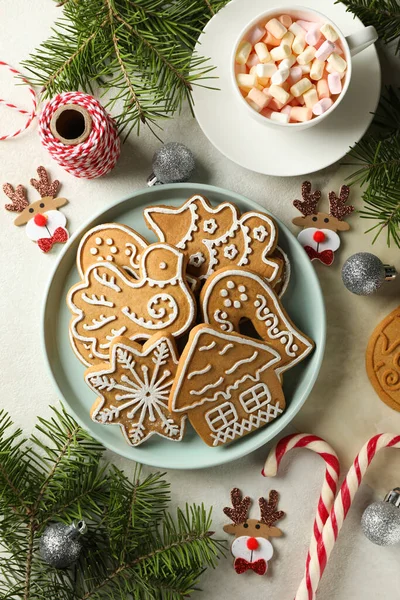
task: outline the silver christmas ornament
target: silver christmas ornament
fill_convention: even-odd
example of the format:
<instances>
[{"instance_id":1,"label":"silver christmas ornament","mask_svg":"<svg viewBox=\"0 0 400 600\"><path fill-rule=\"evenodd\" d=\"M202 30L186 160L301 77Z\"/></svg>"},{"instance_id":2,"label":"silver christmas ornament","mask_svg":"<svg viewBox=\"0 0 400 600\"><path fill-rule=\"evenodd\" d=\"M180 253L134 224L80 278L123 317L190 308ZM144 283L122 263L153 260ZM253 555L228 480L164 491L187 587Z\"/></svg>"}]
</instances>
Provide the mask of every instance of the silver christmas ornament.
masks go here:
<instances>
[{"instance_id":1,"label":"silver christmas ornament","mask_svg":"<svg viewBox=\"0 0 400 600\"><path fill-rule=\"evenodd\" d=\"M361 525L363 532L368 539L375 544L382 546L393 545L400 542L400 488L395 488L386 496L384 501L376 502L367 507L362 516Z\"/></svg>"},{"instance_id":2,"label":"silver christmas ornament","mask_svg":"<svg viewBox=\"0 0 400 600\"><path fill-rule=\"evenodd\" d=\"M152 186L156 184L162 184L184 182L189 180L193 173L195 168L195 160L191 151L183 144L175 142L164 144L154 155L152 165L153 172L149 177L147 181L148 185Z\"/></svg>"},{"instance_id":3,"label":"silver christmas ornament","mask_svg":"<svg viewBox=\"0 0 400 600\"><path fill-rule=\"evenodd\" d=\"M396 275L396 269L392 266L384 265L378 257L370 253L364 252L360 252L349 257L345 262L342 268L342 279L344 284L349 291L358 295L369 295L374 293L380 288L384 281L389 281L394 279Z\"/></svg>"},{"instance_id":4,"label":"silver christmas ornament","mask_svg":"<svg viewBox=\"0 0 400 600\"><path fill-rule=\"evenodd\" d=\"M77 524L73 523L69 526L61 523L55 523L48 526L40 538L39 547L41 558L48 564L53 567L60 569L66 568L75 562L78 558L82 548L82 544L79 538L88 530L84 521L79 521Z\"/></svg>"}]
</instances>

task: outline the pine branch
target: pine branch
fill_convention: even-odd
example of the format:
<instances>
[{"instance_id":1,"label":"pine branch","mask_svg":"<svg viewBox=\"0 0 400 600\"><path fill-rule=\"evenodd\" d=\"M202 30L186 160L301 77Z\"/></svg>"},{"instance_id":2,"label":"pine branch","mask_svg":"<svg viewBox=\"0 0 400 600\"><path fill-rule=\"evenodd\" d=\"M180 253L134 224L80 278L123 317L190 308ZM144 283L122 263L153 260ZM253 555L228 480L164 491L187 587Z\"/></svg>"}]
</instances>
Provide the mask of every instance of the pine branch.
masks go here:
<instances>
[{"instance_id":1,"label":"pine branch","mask_svg":"<svg viewBox=\"0 0 400 600\"><path fill-rule=\"evenodd\" d=\"M121 471L102 461L103 448L84 431L64 410L54 410L54 417L49 420L41 419L29 441L21 440L19 431L10 434L11 421L5 413L0 413L0 481L8 482L0 496L0 600L101 600L118 598L122 600L182 600L195 589L206 566L214 566L223 548L210 531L211 515L201 506L194 505L178 511L175 520L166 511L169 500L169 487L160 474L153 474L141 479L139 467L135 467L132 481ZM84 539L84 550L74 567L62 570L51 568L40 559L38 551L40 537L45 526L57 520L68 524L74 519L85 520L90 529ZM13 499L17 511L5 499Z\"/></svg>"},{"instance_id":2,"label":"pine branch","mask_svg":"<svg viewBox=\"0 0 400 600\"><path fill-rule=\"evenodd\" d=\"M43 100L59 92L79 89L91 93L98 85L101 94L106 93L109 100L106 106L111 111L118 106L115 117L121 132L128 135L132 129L147 125L156 136L155 126L159 127L157 120L168 118L181 109L184 101L188 101L192 110L192 85L202 85L202 80L210 78L213 68L206 58L193 54L193 49L200 32L207 22L228 0L202 0L198 3L191 0L173 0L167 4L162 0L65 0L58 4L62 7L63 15L55 25L52 36L39 47L23 64L33 75L32 83L41 85Z\"/></svg>"},{"instance_id":3,"label":"pine branch","mask_svg":"<svg viewBox=\"0 0 400 600\"><path fill-rule=\"evenodd\" d=\"M336 4L340 2L346 6L347 12L351 12L361 19L365 25L373 25L376 29L381 40L385 43L389 43L399 38L400 34L400 5L398 0L336 0ZM398 41L395 52L398 53L400 50L400 41Z\"/></svg>"}]
</instances>

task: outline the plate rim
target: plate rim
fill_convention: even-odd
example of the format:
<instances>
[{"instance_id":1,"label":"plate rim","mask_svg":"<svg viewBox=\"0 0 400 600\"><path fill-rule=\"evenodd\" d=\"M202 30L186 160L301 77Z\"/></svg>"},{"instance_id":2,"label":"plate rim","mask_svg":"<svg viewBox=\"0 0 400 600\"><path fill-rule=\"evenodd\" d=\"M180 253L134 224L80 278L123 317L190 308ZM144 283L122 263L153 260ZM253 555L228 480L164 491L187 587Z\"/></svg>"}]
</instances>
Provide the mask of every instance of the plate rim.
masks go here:
<instances>
[{"instance_id":1,"label":"plate rim","mask_svg":"<svg viewBox=\"0 0 400 600\"><path fill-rule=\"evenodd\" d=\"M272 172L268 170L268 164L262 171L258 169L253 169L240 163L237 159L226 153L226 150L221 149L220 143L213 140L203 126L198 117L196 106L196 93L197 89L194 85L193 92L193 112L200 129L207 139L224 157L248 171L274 177L296 177L308 175L318 172L329 167L343 159L349 152L351 145L349 145L343 155L333 161L329 159L328 162L306 171L302 170L293 172ZM374 43L372 45L378 65L377 88L379 91L375 106L373 110L367 113L365 121L365 127L363 132L353 143L353 145L361 140L367 132L372 122L376 110L378 106L382 88L382 69L380 64L379 55ZM239 2L241 0L231 0L228 4L221 8L207 23L204 27L197 40L194 51L202 55L202 40L208 29L212 21L218 17L231 4ZM352 15L354 21L364 28L366 27L362 21L354 15ZM242 112L243 118L246 116L249 122L253 120L246 110ZM301 130L294 132L297 137L309 130ZM307 9L307 0L303 0L303 7ZM207 57L210 62L212 57ZM309 7L311 11L314 7ZM321 126L321 123L315 127ZM209 127L208 131L213 129ZM217 77L217 80L221 77Z\"/></svg>"},{"instance_id":2,"label":"plate rim","mask_svg":"<svg viewBox=\"0 0 400 600\"><path fill-rule=\"evenodd\" d=\"M320 339L316 344L315 352L317 352L315 367L312 376L305 383L302 395L296 406L291 412L285 411L277 422L278 426L274 436L268 438L268 428L263 429L267 435L257 437L253 436L248 439L246 445L229 445L230 452L215 454L215 459L202 465L201 461L189 466L186 463L171 465L157 461L157 464L149 459L144 455L139 458L127 454L137 449L127 445L125 451L121 452L117 450L110 444L104 442L99 435L85 424L78 413L72 408L58 382L48 350L48 335L46 331L46 318L50 292L59 267L69 253L71 246L78 236L82 236L89 227L106 212L128 201L143 195L151 194L154 188L149 187L136 190L116 202L112 202L101 209L88 219L76 230L60 253L46 283L41 309L40 326L41 349L44 355L46 368L53 385L59 396L59 400L81 427L95 439L100 442L105 449L129 460L133 460L152 467L179 470L192 470L210 468L237 460L251 453L276 438L281 432L296 416L307 400L318 378L324 356L326 344L326 333L327 329L325 304L321 286L316 272L310 260L310 272L313 288L317 292L321 311ZM208 184L188 182L184 183L167 184L160 186L165 190L172 190L186 188L190 193L193 187L202 188L196 193L228 193L230 202L234 198L256 210L267 213L275 219L278 225L298 246L302 250L301 246L292 232L281 220L257 202L229 189ZM240 451L243 446L244 450Z\"/></svg>"}]
</instances>

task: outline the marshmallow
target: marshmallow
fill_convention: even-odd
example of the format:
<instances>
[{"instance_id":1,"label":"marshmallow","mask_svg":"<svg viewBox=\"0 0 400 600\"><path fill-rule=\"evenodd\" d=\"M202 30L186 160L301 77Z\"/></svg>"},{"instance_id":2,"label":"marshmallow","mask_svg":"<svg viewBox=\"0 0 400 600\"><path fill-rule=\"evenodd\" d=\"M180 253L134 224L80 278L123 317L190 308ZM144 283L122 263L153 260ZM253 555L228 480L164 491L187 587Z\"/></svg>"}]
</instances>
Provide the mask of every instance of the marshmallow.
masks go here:
<instances>
[{"instance_id":1,"label":"marshmallow","mask_svg":"<svg viewBox=\"0 0 400 600\"><path fill-rule=\"evenodd\" d=\"M292 85L298 82L302 77L302 71L301 67L297 66L293 66L290 70L289 80Z\"/></svg>"},{"instance_id":2,"label":"marshmallow","mask_svg":"<svg viewBox=\"0 0 400 600\"><path fill-rule=\"evenodd\" d=\"M312 88L311 89L304 93L303 97L305 104L305 106L312 109L315 104L319 101L318 95L316 89Z\"/></svg>"},{"instance_id":3,"label":"marshmallow","mask_svg":"<svg viewBox=\"0 0 400 600\"><path fill-rule=\"evenodd\" d=\"M344 54L343 50L339 44L338 43L334 43L334 49L333 51L338 54L342 55Z\"/></svg>"},{"instance_id":4,"label":"marshmallow","mask_svg":"<svg viewBox=\"0 0 400 600\"><path fill-rule=\"evenodd\" d=\"M330 93L328 84L326 79L324 78L317 82L317 90L319 98L319 99L328 98L330 97Z\"/></svg>"},{"instance_id":5,"label":"marshmallow","mask_svg":"<svg viewBox=\"0 0 400 600\"><path fill-rule=\"evenodd\" d=\"M281 110L285 105L284 103L280 102L274 98L272 98L268 106L269 109L276 112L280 112Z\"/></svg>"},{"instance_id":6,"label":"marshmallow","mask_svg":"<svg viewBox=\"0 0 400 600\"><path fill-rule=\"evenodd\" d=\"M296 36L292 44L292 50L294 53L299 55L304 51L306 43L305 40L305 36L300 35L296 35Z\"/></svg>"},{"instance_id":7,"label":"marshmallow","mask_svg":"<svg viewBox=\"0 0 400 600\"><path fill-rule=\"evenodd\" d=\"M322 34L326 39L327 40L331 42L335 42L338 38L339 37L337 32L336 31L333 27L333 26L328 23L326 23L319 29Z\"/></svg>"},{"instance_id":8,"label":"marshmallow","mask_svg":"<svg viewBox=\"0 0 400 600\"><path fill-rule=\"evenodd\" d=\"M312 87L312 84L310 80L306 78L304 78L295 84L290 87L290 93L295 97L299 97Z\"/></svg>"},{"instance_id":9,"label":"marshmallow","mask_svg":"<svg viewBox=\"0 0 400 600\"><path fill-rule=\"evenodd\" d=\"M240 65L236 63L235 64L235 74L242 73L247 73L247 69L246 65Z\"/></svg>"},{"instance_id":10,"label":"marshmallow","mask_svg":"<svg viewBox=\"0 0 400 600\"><path fill-rule=\"evenodd\" d=\"M311 63L306 63L308 64L302 65L300 67L301 69L303 74L309 74L311 71Z\"/></svg>"},{"instance_id":11,"label":"marshmallow","mask_svg":"<svg viewBox=\"0 0 400 600\"><path fill-rule=\"evenodd\" d=\"M283 104L286 104L290 99L290 94L287 92L281 87L277 85L271 85L269 89L269 94L274 98ZM291 90L291 94L294 96L293 92Z\"/></svg>"},{"instance_id":12,"label":"marshmallow","mask_svg":"<svg viewBox=\"0 0 400 600\"><path fill-rule=\"evenodd\" d=\"M260 109L258 105L252 100L247 96L246 95L245 100L249 105L251 108L258 112L260 112Z\"/></svg>"},{"instance_id":13,"label":"marshmallow","mask_svg":"<svg viewBox=\"0 0 400 600\"><path fill-rule=\"evenodd\" d=\"M305 31L307 31L315 25L313 22L299 19L300 20L297 20L298 25L302 27Z\"/></svg>"},{"instance_id":14,"label":"marshmallow","mask_svg":"<svg viewBox=\"0 0 400 600\"><path fill-rule=\"evenodd\" d=\"M321 35L318 24L313 24L309 29L306 34L305 39L307 44L311 46L315 46L321 38Z\"/></svg>"},{"instance_id":15,"label":"marshmallow","mask_svg":"<svg viewBox=\"0 0 400 600\"><path fill-rule=\"evenodd\" d=\"M274 37L281 40L286 33L287 29L278 19L274 18L272 19L266 23L265 27Z\"/></svg>"},{"instance_id":16,"label":"marshmallow","mask_svg":"<svg viewBox=\"0 0 400 600\"><path fill-rule=\"evenodd\" d=\"M257 85L257 78L256 74L245 74L239 73L236 77L237 83L239 87L240 88L245 89L249 89L249 90Z\"/></svg>"},{"instance_id":17,"label":"marshmallow","mask_svg":"<svg viewBox=\"0 0 400 600\"><path fill-rule=\"evenodd\" d=\"M267 107L270 101L270 97L269 97L261 91L256 88L252 88L248 94L247 98L256 104L258 108L258 111L261 111L262 109Z\"/></svg>"},{"instance_id":18,"label":"marshmallow","mask_svg":"<svg viewBox=\"0 0 400 600\"><path fill-rule=\"evenodd\" d=\"M296 61L296 57L292 55L289 56L289 57L282 60L279 65L279 68L286 68L286 67L290 69L294 64Z\"/></svg>"},{"instance_id":19,"label":"marshmallow","mask_svg":"<svg viewBox=\"0 0 400 600\"><path fill-rule=\"evenodd\" d=\"M287 105L285 106L281 109L281 113L286 114L288 114L290 118L290 115L292 107L289 105Z\"/></svg>"},{"instance_id":20,"label":"marshmallow","mask_svg":"<svg viewBox=\"0 0 400 600\"><path fill-rule=\"evenodd\" d=\"M270 117L272 113L272 112L269 108L265 108L259 113L262 115L267 118L271 118Z\"/></svg>"},{"instance_id":21,"label":"marshmallow","mask_svg":"<svg viewBox=\"0 0 400 600\"><path fill-rule=\"evenodd\" d=\"M347 63L339 54L335 53L332 53L328 59L328 62L331 66L336 71L340 73L345 71L347 67Z\"/></svg>"},{"instance_id":22,"label":"marshmallow","mask_svg":"<svg viewBox=\"0 0 400 600\"><path fill-rule=\"evenodd\" d=\"M334 70L332 66L328 63L325 68L327 73L336 73L338 72ZM345 72L341 72L343 73L338 73L341 79L343 79L345 76Z\"/></svg>"},{"instance_id":23,"label":"marshmallow","mask_svg":"<svg viewBox=\"0 0 400 600\"><path fill-rule=\"evenodd\" d=\"M267 63L271 61L271 56L265 43L261 42L259 42L255 44L254 49L259 60L259 62L263 63Z\"/></svg>"},{"instance_id":24,"label":"marshmallow","mask_svg":"<svg viewBox=\"0 0 400 600\"><path fill-rule=\"evenodd\" d=\"M271 58L275 61L279 61L290 56L291 54L291 49L289 45L285 44L284 44L272 49L270 52Z\"/></svg>"},{"instance_id":25,"label":"marshmallow","mask_svg":"<svg viewBox=\"0 0 400 600\"><path fill-rule=\"evenodd\" d=\"M301 96L297 97L298 104L302 106L306 104L305 103L304 96L303 95L299 95Z\"/></svg>"},{"instance_id":26,"label":"marshmallow","mask_svg":"<svg viewBox=\"0 0 400 600\"><path fill-rule=\"evenodd\" d=\"M290 71L288 67L282 67L282 69L280 65L279 70L278 69L271 78L271 83L276 85L280 85L285 82L288 78L290 73Z\"/></svg>"},{"instance_id":27,"label":"marshmallow","mask_svg":"<svg viewBox=\"0 0 400 600\"><path fill-rule=\"evenodd\" d=\"M249 57L246 64L249 69L250 69L254 66L260 63L259 57L258 57L256 53L252 53Z\"/></svg>"},{"instance_id":28,"label":"marshmallow","mask_svg":"<svg viewBox=\"0 0 400 600\"><path fill-rule=\"evenodd\" d=\"M316 52L315 56L318 60L323 61L327 60L333 52L335 47L335 44L327 40L326 40Z\"/></svg>"},{"instance_id":29,"label":"marshmallow","mask_svg":"<svg viewBox=\"0 0 400 600\"><path fill-rule=\"evenodd\" d=\"M332 106L333 102L331 98L324 98L317 102L313 107L312 111L314 115L319 116L325 112Z\"/></svg>"},{"instance_id":30,"label":"marshmallow","mask_svg":"<svg viewBox=\"0 0 400 600\"><path fill-rule=\"evenodd\" d=\"M295 37L293 33L289 31L287 31L287 33L283 36L281 40L281 44L288 44L291 48Z\"/></svg>"},{"instance_id":31,"label":"marshmallow","mask_svg":"<svg viewBox=\"0 0 400 600\"><path fill-rule=\"evenodd\" d=\"M289 115L285 113L279 112L272 112L270 116L270 118L273 122L274 121L281 123L288 123L289 121Z\"/></svg>"},{"instance_id":32,"label":"marshmallow","mask_svg":"<svg viewBox=\"0 0 400 600\"><path fill-rule=\"evenodd\" d=\"M302 122L308 121L312 119L312 113L313 115L311 108L304 106L306 107L292 107L290 115L290 118L295 121Z\"/></svg>"},{"instance_id":33,"label":"marshmallow","mask_svg":"<svg viewBox=\"0 0 400 600\"><path fill-rule=\"evenodd\" d=\"M306 30L301 27L298 23L299 22L293 22L291 26L288 28L290 32L291 32L296 36L304 37L305 39L306 31Z\"/></svg>"},{"instance_id":34,"label":"marshmallow","mask_svg":"<svg viewBox=\"0 0 400 600\"><path fill-rule=\"evenodd\" d=\"M325 62L315 59L312 64L310 72L310 75L311 79L316 80L320 80L323 76L325 66Z\"/></svg>"},{"instance_id":35,"label":"marshmallow","mask_svg":"<svg viewBox=\"0 0 400 600\"><path fill-rule=\"evenodd\" d=\"M283 14L285 15L281 15L278 19L288 30L291 25L292 25L292 19L289 15Z\"/></svg>"},{"instance_id":36,"label":"marshmallow","mask_svg":"<svg viewBox=\"0 0 400 600\"><path fill-rule=\"evenodd\" d=\"M242 41L239 45L237 50L235 59L238 64L244 64L246 63L248 59L252 49L252 45L248 42L246 41Z\"/></svg>"},{"instance_id":37,"label":"marshmallow","mask_svg":"<svg viewBox=\"0 0 400 600\"><path fill-rule=\"evenodd\" d=\"M277 68L275 64L271 62L271 63L262 64L262 63L258 64L256 67L256 71L257 77L262 78L268 78L272 77L277 70Z\"/></svg>"},{"instance_id":38,"label":"marshmallow","mask_svg":"<svg viewBox=\"0 0 400 600\"><path fill-rule=\"evenodd\" d=\"M297 57L297 61L299 65L304 65L310 62L314 59L316 51L314 47L310 46L309 46Z\"/></svg>"},{"instance_id":39,"label":"marshmallow","mask_svg":"<svg viewBox=\"0 0 400 600\"><path fill-rule=\"evenodd\" d=\"M328 74L328 78L327 78L329 89L332 95L333 94L340 94L342 90L342 85L341 81L340 74L336 72Z\"/></svg>"},{"instance_id":40,"label":"marshmallow","mask_svg":"<svg viewBox=\"0 0 400 600\"><path fill-rule=\"evenodd\" d=\"M247 35L246 37L248 42L252 45L254 45L260 41L265 35L265 28L259 25L258 25L252 29Z\"/></svg>"},{"instance_id":41,"label":"marshmallow","mask_svg":"<svg viewBox=\"0 0 400 600\"><path fill-rule=\"evenodd\" d=\"M280 39L276 38L269 32L267 32L267 34L262 40L266 45L275 47L280 45L281 41Z\"/></svg>"}]
</instances>

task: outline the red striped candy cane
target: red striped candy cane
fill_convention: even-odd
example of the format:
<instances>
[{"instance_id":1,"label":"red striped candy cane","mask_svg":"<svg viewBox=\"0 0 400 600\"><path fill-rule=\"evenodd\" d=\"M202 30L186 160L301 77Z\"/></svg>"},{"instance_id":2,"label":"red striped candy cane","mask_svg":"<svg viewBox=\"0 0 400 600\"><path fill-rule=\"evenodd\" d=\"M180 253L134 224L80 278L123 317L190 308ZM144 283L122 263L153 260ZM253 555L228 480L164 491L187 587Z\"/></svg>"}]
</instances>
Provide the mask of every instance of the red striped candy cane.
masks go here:
<instances>
[{"instance_id":1,"label":"red striped candy cane","mask_svg":"<svg viewBox=\"0 0 400 600\"><path fill-rule=\"evenodd\" d=\"M10 134L6 134L0 137L0 142L17 136L28 128L33 120L36 116L37 104L37 99L35 90L31 86L27 80L23 77L19 71L12 67L7 63L3 61L0 61L0 66L6 67L14 76L18 76L28 87L28 90L31 96L33 106L31 111L24 110L9 102L8 102L0 97L0 104L17 111L21 114L28 115L27 121L25 122L24 126Z\"/></svg>"},{"instance_id":2,"label":"red striped candy cane","mask_svg":"<svg viewBox=\"0 0 400 600\"><path fill-rule=\"evenodd\" d=\"M329 516L323 528L321 537L318 542L317 552L311 556L309 568L311 579L317 583L313 590L313 598L314 600L319 582L322 576L337 538L353 501L355 495L371 462L376 454L382 449L391 447L396 448L400 448L400 435L384 433L373 437L365 444L356 458L346 477L337 496ZM304 578L297 592L304 588L305 583ZM296 598L301 597L296 594Z\"/></svg>"},{"instance_id":3,"label":"red striped candy cane","mask_svg":"<svg viewBox=\"0 0 400 600\"><path fill-rule=\"evenodd\" d=\"M336 452L320 437L308 434L292 434L282 439L271 451L265 463L262 475L272 477L276 475L280 464L284 456L291 450L297 448L307 448L319 454L324 460L326 464L325 476L318 504L317 512L313 527L313 533L310 548L306 559L305 576L296 595L296 600L312 599L320 579L316 570L310 573L310 562L312 557L317 555L317 548L324 525L327 520L335 499L340 471L339 461Z\"/></svg>"}]
</instances>

